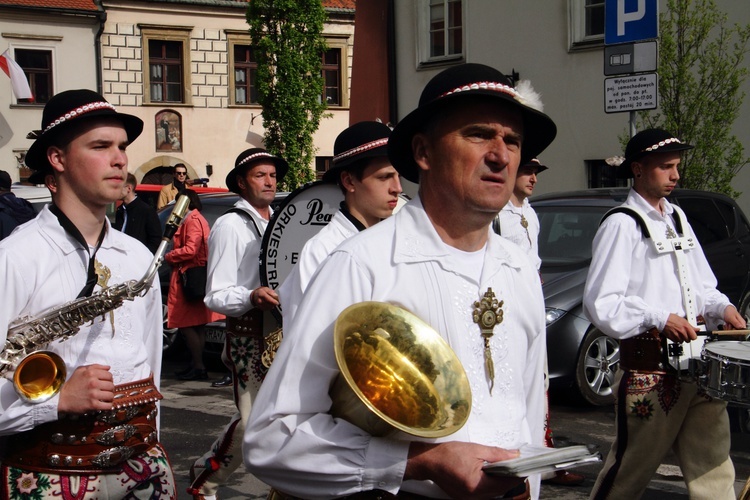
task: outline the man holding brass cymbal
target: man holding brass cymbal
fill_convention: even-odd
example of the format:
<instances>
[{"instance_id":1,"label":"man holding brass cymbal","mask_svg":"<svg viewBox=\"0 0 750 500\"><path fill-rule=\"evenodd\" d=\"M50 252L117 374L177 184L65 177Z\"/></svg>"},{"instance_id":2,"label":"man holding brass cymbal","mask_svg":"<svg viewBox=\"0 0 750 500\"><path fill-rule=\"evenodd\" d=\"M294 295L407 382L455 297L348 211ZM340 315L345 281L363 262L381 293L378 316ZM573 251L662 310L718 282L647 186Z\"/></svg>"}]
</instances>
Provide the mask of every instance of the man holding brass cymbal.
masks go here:
<instances>
[{"instance_id":1,"label":"man holding brass cymbal","mask_svg":"<svg viewBox=\"0 0 750 500\"><path fill-rule=\"evenodd\" d=\"M521 249L491 231L492 220L510 198L518 166L541 153L553 141L557 130L551 119L528 104L538 95L518 92L509 78L493 68L479 64L461 64L440 72L424 87L418 107L399 122L388 140L389 159L402 177L419 184L419 195L389 218L347 240L333 252L314 275L264 381L246 429L243 451L249 471L277 490L280 498L393 498L447 498L538 497L539 478L500 477L484 472L483 465L519 456L517 448L526 443L544 446L544 362L546 354L543 296L537 270ZM334 352L334 326L340 313L352 305L369 301L384 302L411 312L431 327L449 344L465 370L471 389L470 411L463 411L466 423L452 434L436 438L414 438L409 429L378 437L331 413L336 401L328 392L341 373ZM371 384L398 387L398 381L377 379ZM390 324L378 329L384 346Z\"/></svg>"},{"instance_id":2,"label":"man holding brass cymbal","mask_svg":"<svg viewBox=\"0 0 750 500\"><path fill-rule=\"evenodd\" d=\"M0 243L0 277L5 290L0 307L0 339L6 347L0 358L7 361L7 347L19 327L36 318L53 341L39 347L51 352L38 359L60 360L57 375L64 380L59 391L33 391L0 377L0 477L0 498L132 498L136 495L152 498L176 498L172 469L158 439L158 407L162 344L161 296L159 282L147 279L158 260L141 242L112 228L106 216L107 207L121 197L127 173L127 147L140 135L144 123L137 117L120 113L98 93L88 90L69 90L53 96L43 109L42 127L26 156L26 163L34 172L31 182L48 184L53 200L37 216ZM115 309L106 306L125 283L146 286L144 295L132 297ZM85 318L69 339L57 340L69 321ZM31 368L20 377L32 379L40 373ZM70 310L73 299L82 299L88 303ZM104 314L97 313L91 302L103 306ZM102 292L114 287L117 292Z\"/></svg>"},{"instance_id":3,"label":"man holding brass cymbal","mask_svg":"<svg viewBox=\"0 0 750 500\"><path fill-rule=\"evenodd\" d=\"M313 274L326 257L341 243L350 237L390 216L397 205L402 190L398 173L387 158L387 144L391 129L381 122L365 121L350 126L339 134L334 144L334 155L331 168L323 175L323 182L337 183L344 195L344 200L330 222L314 236L306 242L292 271L279 288L283 309L284 322L289 323Z\"/></svg>"}]
</instances>

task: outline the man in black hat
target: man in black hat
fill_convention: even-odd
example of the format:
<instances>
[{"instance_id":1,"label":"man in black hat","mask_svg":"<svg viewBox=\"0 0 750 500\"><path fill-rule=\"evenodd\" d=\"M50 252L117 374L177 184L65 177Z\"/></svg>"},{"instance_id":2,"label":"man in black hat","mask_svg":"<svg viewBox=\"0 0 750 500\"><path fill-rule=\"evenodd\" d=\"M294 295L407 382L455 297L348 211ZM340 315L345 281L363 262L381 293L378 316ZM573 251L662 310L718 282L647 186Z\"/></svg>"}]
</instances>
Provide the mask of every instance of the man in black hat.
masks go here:
<instances>
[{"instance_id":1,"label":"man in black hat","mask_svg":"<svg viewBox=\"0 0 750 500\"><path fill-rule=\"evenodd\" d=\"M419 184L419 194L393 216L352 237L334 250L313 276L260 391L245 434L245 461L249 471L281 492L303 498L335 498L367 491L369 495L356 498L389 498L392 493L404 498L459 498L528 495L525 480L485 474L483 465L517 456L516 448L524 443L544 445L544 394L543 367L546 354L543 299L537 270L519 247L494 234L490 224L511 196L518 166L541 153L552 142L557 130L551 119L529 105L532 95L519 92L504 74L481 64L460 64L445 70L434 77L423 90L418 107L399 122L388 140L389 159L402 177ZM339 314L350 305L369 301L386 302L414 313L446 340L464 366L471 388L470 412L463 427L450 436L419 441L399 430L386 437L376 436L331 413L334 402L328 390L340 374L334 348L334 325ZM371 380L372 386L402 387L397 376ZM538 497L539 476L530 478L531 496ZM455 417L466 416L466 406L451 407ZM390 360L373 359L373 366L387 366ZM390 337L384 323L383 339Z\"/></svg>"},{"instance_id":2,"label":"man in black hat","mask_svg":"<svg viewBox=\"0 0 750 500\"><path fill-rule=\"evenodd\" d=\"M540 223L535 211L529 202L529 197L532 195L537 182L537 175L549 168L534 158L519 167L511 198L499 213L493 224L493 228L497 233L521 247L533 261L539 271L542 263L538 249L538 240L540 229ZM583 483L585 479L582 475L566 470L562 470L543 474L543 481L553 484L576 486ZM545 438L547 446L554 447L552 432L549 422L549 405L547 405L547 421ZM545 388L548 389L549 375L545 368Z\"/></svg>"},{"instance_id":3,"label":"man in black hat","mask_svg":"<svg viewBox=\"0 0 750 500\"><path fill-rule=\"evenodd\" d=\"M26 200L15 196L11 189L12 182L10 176L6 171L0 170L0 241L6 237L18 226L34 218L36 213L32 205Z\"/></svg>"},{"instance_id":4,"label":"man in black hat","mask_svg":"<svg viewBox=\"0 0 750 500\"><path fill-rule=\"evenodd\" d=\"M208 308L228 316L223 360L232 373L233 393L238 410L209 451L196 461L190 470L191 484L189 492L196 499L210 498L242 462L241 444L244 427L266 369L261 362L264 334L274 319L269 312L279 304L278 295L273 289L260 285L259 255L263 234L273 213L271 204L274 200L278 181L282 180L288 170L288 164L284 159L272 155L262 148L252 148L244 151L236 158L235 166L226 177L227 188L241 196L234 207L216 221L209 235L208 272L205 303Z\"/></svg>"},{"instance_id":5,"label":"man in black hat","mask_svg":"<svg viewBox=\"0 0 750 500\"><path fill-rule=\"evenodd\" d=\"M666 454L671 450L676 453L691 498L734 499L734 470L730 457L730 431L725 402L708 397L691 377L683 377L689 357L700 355L700 342L695 344L701 316L710 330L722 323L728 328L745 329L745 321L727 298L716 289L716 281L684 212L666 199L678 185L681 152L693 148L665 130L649 129L636 134L627 144L624 162L617 168L620 177L634 177L633 186L625 203L605 216L593 243L593 255L584 292L584 310L594 325L606 334L620 341L620 367L616 382L617 436L592 493L591 498L628 499L640 497ZM685 352L678 357L669 352L672 342Z\"/></svg>"},{"instance_id":6,"label":"man in black hat","mask_svg":"<svg viewBox=\"0 0 750 500\"><path fill-rule=\"evenodd\" d=\"M538 254L538 239L540 228L538 217L527 199L532 195L537 181L537 174L549 168L541 164L538 159L534 158L519 168L511 198L498 215L493 226L496 232L523 248L539 269L542 264Z\"/></svg>"},{"instance_id":7,"label":"man in black hat","mask_svg":"<svg viewBox=\"0 0 750 500\"><path fill-rule=\"evenodd\" d=\"M294 269L278 289L282 299L284 322L289 323L314 272L323 261L337 246L350 237L390 216L397 205L402 190L398 173L387 158L387 143L392 129L380 122L364 121L350 126L339 134L334 144L334 155L331 168L323 175L323 182L338 184L344 196L340 209L323 229L304 244Z\"/></svg>"},{"instance_id":8,"label":"man in black hat","mask_svg":"<svg viewBox=\"0 0 750 500\"><path fill-rule=\"evenodd\" d=\"M44 348L58 354L67 369L67 379L50 399L32 397L30 401L14 393L11 380L0 377L0 434L6 439L0 446L3 453L0 490L10 498L44 498L92 495L110 498L131 498L135 490L151 498L175 498L174 480L167 456L158 441L158 406L162 343L161 293L156 280L138 297L105 314L91 318L64 342L52 341ZM52 193L52 203L44 207L36 218L0 243L0 276L5 290L0 308L0 338L4 345L10 323L20 317L34 317L74 300L98 294L106 288L141 279L150 268L154 255L135 239L111 228L106 215L107 207L120 197L127 172L127 148L140 134L144 123L137 117L120 113L98 93L87 90L71 90L54 95L44 107L41 127L24 160L33 171L34 183L44 179ZM61 316L92 315L88 307ZM54 322L41 328L56 332L60 325Z\"/></svg>"}]
</instances>

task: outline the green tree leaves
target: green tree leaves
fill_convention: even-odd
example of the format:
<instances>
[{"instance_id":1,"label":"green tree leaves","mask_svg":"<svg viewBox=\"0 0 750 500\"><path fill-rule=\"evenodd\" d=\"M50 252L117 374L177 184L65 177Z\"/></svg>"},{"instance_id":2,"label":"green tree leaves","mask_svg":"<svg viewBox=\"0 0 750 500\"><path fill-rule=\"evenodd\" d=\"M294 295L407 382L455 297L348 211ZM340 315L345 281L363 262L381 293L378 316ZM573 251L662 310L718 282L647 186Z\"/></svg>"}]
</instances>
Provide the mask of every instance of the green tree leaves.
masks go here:
<instances>
[{"instance_id":1,"label":"green tree leaves","mask_svg":"<svg viewBox=\"0 0 750 500\"><path fill-rule=\"evenodd\" d=\"M713 0L668 0L666 12L660 17L659 64L659 111L639 113L639 121L643 128L657 127L666 129L696 148L684 153L680 171L682 187L720 192L736 197L741 193L731 188L731 181L743 166L750 162L740 141L731 134L731 126L737 118L745 94L740 89L748 74L747 66L743 65L750 38L750 26L730 25L725 14L718 10Z\"/></svg>"},{"instance_id":2,"label":"green tree leaves","mask_svg":"<svg viewBox=\"0 0 750 500\"><path fill-rule=\"evenodd\" d=\"M322 54L326 47L325 40L322 35L326 14L320 0L251 0L248 5L247 18L251 39L258 65L258 99L263 109L263 124L266 130L264 140L266 149L286 159L290 168L279 190L291 190L314 179L313 164L316 152L312 136L318 128L326 106L321 97L323 92L322 67Z\"/></svg>"}]
</instances>

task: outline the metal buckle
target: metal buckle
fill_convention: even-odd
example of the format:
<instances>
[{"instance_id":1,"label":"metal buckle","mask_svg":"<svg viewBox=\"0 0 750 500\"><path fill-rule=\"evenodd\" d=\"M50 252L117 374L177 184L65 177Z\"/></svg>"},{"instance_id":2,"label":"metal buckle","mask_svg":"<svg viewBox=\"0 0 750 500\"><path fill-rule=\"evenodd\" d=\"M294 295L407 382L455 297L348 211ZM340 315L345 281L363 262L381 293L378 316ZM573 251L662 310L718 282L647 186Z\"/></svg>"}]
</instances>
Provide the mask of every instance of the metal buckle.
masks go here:
<instances>
[{"instance_id":1,"label":"metal buckle","mask_svg":"<svg viewBox=\"0 0 750 500\"><path fill-rule=\"evenodd\" d=\"M121 446L102 451L90 461L95 465L101 468L109 468L117 465L127 460L132 455L134 451L132 447L124 447Z\"/></svg>"},{"instance_id":2,"label":"metal buckle","mask_svg":"<svg viewBox=\"0 0 750 500\"><path fill-rule=\"evenodd\" d=\"M121 425L105 430L102 434L95 439L97 443L108 446L124 442L131 438L137 431L137 427L130 425Z\"/></svg>"},{"instance_id":3,"label":"metal buckle","mask_svg":"<svg viewBox=\"0 0 750 500\"><path fill-rule=\"evenodd\" d=\"M128 421L135 417L139 413L140 409L138 406L133 406L107 411L103 411L98 414L96 418L100 421L109 424L116 424Z\"/></svg>"}]
</instances>

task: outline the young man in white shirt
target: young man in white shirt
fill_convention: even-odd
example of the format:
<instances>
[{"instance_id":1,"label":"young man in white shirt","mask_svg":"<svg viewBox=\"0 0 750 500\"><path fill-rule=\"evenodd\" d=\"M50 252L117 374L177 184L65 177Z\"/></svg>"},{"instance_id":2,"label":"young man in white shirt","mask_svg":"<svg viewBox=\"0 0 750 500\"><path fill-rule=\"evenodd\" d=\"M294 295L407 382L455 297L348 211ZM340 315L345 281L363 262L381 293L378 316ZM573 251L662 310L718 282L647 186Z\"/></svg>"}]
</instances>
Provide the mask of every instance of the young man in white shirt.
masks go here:
<instances>
[{"instance_id":1,"label":"young man in white shirt","mask_svg":"<svg viewBox=\"0 0 750 500\"><path fill-rule=\"evenodd\" d=\"M337 183L344 195L344 200L330 222L306 243L300 253L297 264L279 288L279 293L283 306L284 323L289 324L312 276L322 262L337 246L350 237L390 216L397 205L401 188L399 176L387 156L387 144L391 129L380 122L360 122L347 128L338 135L334 145L334 155L331 168L323 175L323 182Z\"/></svg>"},{"instance_id":2,"label":"young man in white shirt","mask_svg":"<svg viewBox=\"0 0 750 500\"><path fill-rule=\"evenodd\" d=\"M617 436L591 494L592 499L631 499L640 497L666 454L671 450L676 453L691 498L734 499L734 469L729 455L730 433L726 402L709 397L677 366L673 366L667 345L667 340L686 345L697 339L698 317L702 315L708 328L715 329L721 322L728 328L745 329L746 322L726 297L716 289L716 280L683 211L666 200L678 184L681 152L693 148L664 130L648 128L632 137L626 148L624 161L618 168L619 177L634 177L633 186L623 207L604 219L594 239L591 265L584 292L584 310L594 325L604 333L620 341L620 367L615 385L617 418Z\"/></svg>"},{"instance_id":3,"label":"young man in white shirt","mask_svg":"<svg viewBox=\"0 0 750 500\"><path fill-rule=\"evenodd\" d=\"M508 78L495 69L480 64L462 64L440 72L424 87L418 108L401 120L389 138L389 157L399 173L408 180L420 183L419 195L391 217L345 241L328 258L313 277L262 386L245 434L244 459L251 473L286 494L306 498L335 498L364 492L373 496L418 494L430 498L468 498L472 495L497 496L527 491L523 479L492 476L482 470L483 464L517 456L515 448L523 443L543 444L544 424L543 364L545 359L544 308L538 272L519 248L491 231L492 220L509 199L518 166L543 151L553 140L557 129L550 118L528 106ZM401 432L379 438L346 421L332 416L329 388L340 373L334 356L333 327L338 315L348 306L365 301L388 302L413 312L446 339L466 370L472 389L471 410L465 425L451 436L423 441ZM486 344L474 317L474 304L492 293L501 302L503 322L495 323L492 336ZM531 478L531 496L538 496L538 478Z\"/></svg>"},{"instance_id":4,"label":"young man in white shirt","mask_svg":"<svg viewBox=\"0 0 750 500\"><path fill-rule=\"evenodd\" d=\"M233 395L238 411L209 450L193 464L190 470L191 484L189 492L197 500L215 498L217 490L242 462L241 446L245 423L266 370L261 361L263 346L263 331L271 317L263 312L273 310L279 303L277 292L268 287L261 286L259 256L263 234L273 213L271 206L276 194L277 184L289 170L285 159L272 155L262 148L250 148L239 154L234 167L225 178L228 189L241 196L233 208L217 220L209 234L206 295L203 301L208 308L228 316L223 361L232 371Z\"/></svg>"},{"instance_id":5,"label":"young man in white shirt","mask_svg":"<svg viewBox=\"0 0 750 500\"><path fill-rule=\"evenodd\" d=\"M26 401L13 391L13 381L0 376L0 433L1 491L9 498L132 498L135 491L151 498L176 498L174 479L168 459L158 440L158 407L162 344L161 297L158 280L152 280L142 295L127 300L119 307L89 320L70 339L53 341L42 347L60 356L68 373L60 390L47 400ZM33 317L71 301L98 294L106 288L146 277L154 256L143 244L119 231L113 230L106 216L107 207L120 197L127 172L127 147L140 135L144 123L137 117L120 113L98 93L81 89L57 93L44 107L41 128L25 159L35 181L47 183L53 200L37 217L0 243L0 277L5 289L0 307L0 340L4 346L11 322L23 316ZM62 325L53 322L46 329L54 331ZM85 318L92 306L78 312ZM78 317L76 311L63 317Z\"/></svg>"},{"instance_id":6,"label":"young man in white shirt","mask_svg":"<svg viewBox=\"0 0 750 500\"><path fill-rule=\"evenodd\" d=\"M536 265L538 270L542 264L538 254L538 239L540 228L538 217L527 199L532 195L537 181L537 175L548 168L535 158L519 168L511 198L499 213L493 227L497 233L515 243L525 250Z\"/></svg>"}]
</instances>

